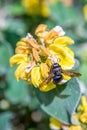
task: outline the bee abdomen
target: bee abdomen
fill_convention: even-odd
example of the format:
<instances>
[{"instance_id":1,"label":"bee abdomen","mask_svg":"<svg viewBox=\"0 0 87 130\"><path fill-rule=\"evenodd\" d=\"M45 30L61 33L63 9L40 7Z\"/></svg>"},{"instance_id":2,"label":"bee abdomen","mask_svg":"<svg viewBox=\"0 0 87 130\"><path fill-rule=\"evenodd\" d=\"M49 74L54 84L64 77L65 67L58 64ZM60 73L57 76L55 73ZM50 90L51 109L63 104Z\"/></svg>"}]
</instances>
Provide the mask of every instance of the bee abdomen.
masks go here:
<instances>
[{"instance_id":1,"label":"bee abdomen","mask_svg":"<svg viewBox=\"0 0 87 130\"><path fill-rule=\"evenodd\" d=\"M57 75L53 77L53 81L55 85L56 84L59 83L62 79L62 75Z\"/></svg>"}]
</instances>

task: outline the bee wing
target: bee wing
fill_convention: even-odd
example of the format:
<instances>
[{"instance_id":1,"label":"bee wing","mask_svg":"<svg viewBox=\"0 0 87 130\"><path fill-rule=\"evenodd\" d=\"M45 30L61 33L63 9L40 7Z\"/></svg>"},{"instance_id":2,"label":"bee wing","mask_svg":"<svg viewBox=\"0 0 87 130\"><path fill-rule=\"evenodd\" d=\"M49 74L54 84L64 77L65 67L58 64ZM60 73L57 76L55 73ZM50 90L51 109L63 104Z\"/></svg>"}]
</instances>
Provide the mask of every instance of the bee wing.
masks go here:
<instances>
[{"instance_id":1,"label":"bee wing","mask_svg":"<svg viewBox=\"0 0 87 130\"><path fill-rule=\"evenodd\" d=\"M54 74L50 74L47 78L46 77L40 85L41 86L48 84L54 76Z\"/></svg>"},{"instance_id":2,"label":"bee wing","mask_svg":"<svg viewBox=\"0 0 87 130\"><path fill-rule=\"evenodd\" d=\"M75 63L71 70L72 71L76 70L80 65L80 64L79 60L75 59L74 58L75 62Z\"/></svg>"},{"instance_id":3,"label":"bee wing","mask_svg":"<svg viewBox=\"0 0 87 130\"><path fill-rule=\"evenodd\" d=\"M76 72L69 71L65 70L63 70L63 73L71 77L77 77L81 76L81 74Z\"/></svg>"}]
</instances>

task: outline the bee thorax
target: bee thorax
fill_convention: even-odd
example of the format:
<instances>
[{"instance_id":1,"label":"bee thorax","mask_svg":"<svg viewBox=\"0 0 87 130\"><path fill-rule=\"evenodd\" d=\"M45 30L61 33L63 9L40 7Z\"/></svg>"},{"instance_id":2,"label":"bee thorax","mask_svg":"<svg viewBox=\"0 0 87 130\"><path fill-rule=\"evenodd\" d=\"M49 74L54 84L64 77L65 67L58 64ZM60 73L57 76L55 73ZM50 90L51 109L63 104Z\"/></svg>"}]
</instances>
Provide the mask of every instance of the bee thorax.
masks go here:
<instances>
[{"instance_id":1,"label":"bee thorax","mask_svg":"<svg viewBox=\"0 0 87 130\"><path fill-rule=\"evenodd\" d=\"M52 68L52 72L53 74L58 75L62 73L62 70L59 64L55 63L54 63Z\"/></svg>"}]
</instances>

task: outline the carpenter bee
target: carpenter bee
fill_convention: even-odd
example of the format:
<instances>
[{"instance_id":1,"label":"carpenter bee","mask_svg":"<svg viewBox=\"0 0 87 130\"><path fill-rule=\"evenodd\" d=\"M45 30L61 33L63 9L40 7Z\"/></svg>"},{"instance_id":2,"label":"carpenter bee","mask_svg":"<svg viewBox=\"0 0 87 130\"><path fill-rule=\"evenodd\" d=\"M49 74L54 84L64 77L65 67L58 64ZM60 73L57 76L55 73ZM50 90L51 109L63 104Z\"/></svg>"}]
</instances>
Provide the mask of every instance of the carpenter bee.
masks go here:
<instances>
[{"instance_id":1,"label":"carpenter bee","mask_svg":"<svg viewBox=\"0 0 87 130\"><path fill-rule=\"evenodd\" d=\"M58 84L63 78L62 74L66 74L67 76L74 77L78 77L82 75L79 73L74 72L66 70L63 70L59 64L57 63L53 63L51 69L49 76L45 79L43 81L41 84L41 86L42 86L49 83L52 79L54 84Z\"/></svg>"}]
</instances>

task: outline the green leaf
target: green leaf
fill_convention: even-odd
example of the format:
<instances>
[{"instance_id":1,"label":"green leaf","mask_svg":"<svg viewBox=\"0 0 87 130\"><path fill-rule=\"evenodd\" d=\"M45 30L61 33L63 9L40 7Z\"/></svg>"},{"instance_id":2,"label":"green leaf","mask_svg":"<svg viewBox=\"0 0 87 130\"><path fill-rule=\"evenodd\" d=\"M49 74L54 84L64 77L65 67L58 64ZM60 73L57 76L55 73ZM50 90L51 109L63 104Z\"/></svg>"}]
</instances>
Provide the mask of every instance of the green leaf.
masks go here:
<instances>
[{"instance_id":1,"label":"green leaf","mask_svg":"<svg viewBox=\"0 0 87 130\"><path fill-rule=\"evenodd\" d=\"M14 76L15 68L16 67L14 67L10 69L7 76L8 88L5 92L5 95L6 97L11 103L16 104L20 103L26 105L29 103L31 98L30 97L28 92L28 88L25 82L23 81L19 81L17 82Z\"/></svg>"},{"instance_id":2,"label":"green leaf","mask_svg":"<svg viewBox=\"0 0 87 130\"><path fill-rule=\"evenodd\" d=\"M48 92L42 92L37 89L35 89L35 94L36 92L37 97L41 104L41 108L48 114L53 117L54 117L62 122L62 123L67 124L73 123L71 119L73 117L71 117L73 112L74 112L77 106L80 99L80 90L79 85L76 79L74 78L70 80L70 81L63 85L59 85L54 89Z\"/></svg>"},{"instance_id":3,"label":"green leaf","mask_svg":"<svg viewBox=\"0 0 87 130\"><path fill-rule=\"evenodd\" d=\"M61 2L57 2L59 3L50 6L50 7L52 14L52 18L56 20L60 25L64 26L68 27L66 26L77 25L80 18L79 19L78 13L75 8L71 7L68 7L64 6ZM78 16L78 20L77 18Z\"/></svg>"},{"instance_id":4,"label":"green leaf","mask_svg":"<svg viewBox=\"0 0 87 130\"><path fill-rule=\"evenodd\" d=\"M24 20L19 19L21 20L17 19L19 20L12 19L9 19L7 22L7 26L6 30L11 33L11 32L14 33L19 36L23 36L25 34L27 33L25 33L27 28L23 21ZM11 39L11 36L10 37Z\"/></svg>"},{"instance_id":5,"label":"green leaf","mask_svg":"<svg viewBox=\"0 0 87 130\"><path fill-rule=\"evenodd\" d=\"M34 95L31 99L31 101L29 103L29 109L32 110L36 110L38 108L39 104L39 102L35 96Z\"/></svg>"},{"instance_id":6,"label":"green leaf","mask_svg":"<svg viewBox=\"0 0 87 130\"><path fill-rule=\"evenodd\" d=\"M24 22L22 21L24 20L19 19L21 20L17 19L19 20L15 19L17 20L13 19L9 19L7 22L7 25L5 30L4 31L4 35L6 40L11 44L14 49L15 49L16 45L16 44L20 39L26 35L27 29L27 28Z\"/></svg>"},{"instance_id":7,"label":"green leaf","mask_svg":"<svg viewBox=\"0 0 87 130\"><path fill-rule=\"evenodd\" d=\"M11 5L6 6L10 9L8 10L10 15L15 16L19 15L17 16L19 16L23 14L25 13L23 12L25 12L23 7L22 7L21 3L16 3L18 2L14 3Z\"/></svg>"},{"instance_id":8,"label":"green leaf","mask_svg":"<svg viewBox=\"0 0 87 130\"><path fill-rule=\"evenodd\" d=\"M0 39L0 75L5 74L7 72L9 65L9 58L11 57L12 53L12 49L10 45L7 41L3 40Z\"/></svg>"}]
</instances>

